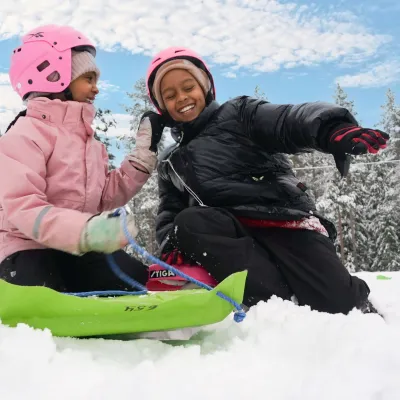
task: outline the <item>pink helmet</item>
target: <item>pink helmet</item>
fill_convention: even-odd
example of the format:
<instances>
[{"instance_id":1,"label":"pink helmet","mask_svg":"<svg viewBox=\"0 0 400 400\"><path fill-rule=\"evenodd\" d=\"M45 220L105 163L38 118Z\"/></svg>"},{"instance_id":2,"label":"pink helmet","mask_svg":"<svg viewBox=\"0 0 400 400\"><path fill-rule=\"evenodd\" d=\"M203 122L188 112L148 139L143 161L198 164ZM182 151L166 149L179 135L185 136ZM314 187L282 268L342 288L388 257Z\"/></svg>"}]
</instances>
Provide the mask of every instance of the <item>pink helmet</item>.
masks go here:
<instances>
[{"instance_id":1,"label":"pink helmet","mask_svg":"<svg viewBox=\"0 0 400 400\"><path fill-rule=\"evenodd\" d=\"M46 25L34 29L22 37L22 45L16 48L13 52L11 59L11 64L9 74L12 87L23 99L31 92L59 93L65 90L69 86L71 79L71 49L89 51L94 57L96 54L96 49L90 40L80 32L68 26ZM55 82L48 79L53 72L58 72L59 78Z\"/></svg>"},{"instance_id":2,"label":"pink helmet","mask_svg":"<svg viewBox=\"0 0 400 400\"><path fill-rule=\"evenodd\" d=\"M198 67L204 70L207 74L210 80L211 84L211 89L209 94L213 100L216 98L216 93L214 81L212 75L207 66L205 62L198 54L191 50L181 47L170 47L160 52L153 58L147 71L146 80L147 93L152 102L159 112L162 113L162 111L159 107L157 102L152 92L152 88L156 73L159 67L166 62L174 59L178 59L183 58L188 60L194 63Z\"/></svg>"}]
</instances>

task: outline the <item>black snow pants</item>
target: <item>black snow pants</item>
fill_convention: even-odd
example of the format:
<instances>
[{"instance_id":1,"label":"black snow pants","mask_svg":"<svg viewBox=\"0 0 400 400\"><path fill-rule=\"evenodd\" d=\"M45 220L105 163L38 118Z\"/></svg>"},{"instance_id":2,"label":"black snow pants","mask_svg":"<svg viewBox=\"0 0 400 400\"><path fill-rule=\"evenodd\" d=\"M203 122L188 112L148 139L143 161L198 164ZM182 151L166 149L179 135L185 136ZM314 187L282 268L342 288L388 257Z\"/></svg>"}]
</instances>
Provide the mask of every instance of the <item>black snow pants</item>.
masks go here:
<instances>
[{"instance_id":1,"label":"black snow pants","mask_svg":"<svg viewBox=\"0 0 400 400\"><path fill-rule=\"evenodd\" d=\"M51 249L39 249L37 250L27 250L16 252L2 261L0 265L0 278L10 283L23 286L45 286L61 292L74 292L116 290L134 290L117 277L109 267L105 254L91 252L78 257L61 251ZM123 272L144 285L148 278L148 271L146 266L121 250L113 253L114 259Z\"/></svg>"},{"instance_id":2,"label":"black snow pants","mask_svg":"<svg viewBox=\"0 0 400 400\"><path fill-rule=\"evenodd\" d=\"M174 246L186 256L192 258L203 265L216 280L220 281L237 271L248 270L243 304L251 306L262 300L267 301L273 294L287 300L295 295L300 305L308 305L315 310L331 313L347 313L355 307L361 309L365 308L370 290L366 283L357 277L351 275L341 262L330 239L315 231L278 228L245 228L234 216L224 209L203 207L189 207L175 217L175 232L170 244Z\"/></svg>"}]
</instances>

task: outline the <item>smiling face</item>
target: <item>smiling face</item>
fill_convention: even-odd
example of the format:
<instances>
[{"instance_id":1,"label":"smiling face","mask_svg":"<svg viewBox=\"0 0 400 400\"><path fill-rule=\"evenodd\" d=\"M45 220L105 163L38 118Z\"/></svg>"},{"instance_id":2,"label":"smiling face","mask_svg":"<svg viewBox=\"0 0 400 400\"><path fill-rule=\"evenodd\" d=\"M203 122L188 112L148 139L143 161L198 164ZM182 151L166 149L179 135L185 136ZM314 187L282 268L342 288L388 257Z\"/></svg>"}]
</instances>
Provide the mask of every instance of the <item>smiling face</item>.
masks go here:
<instances>
[{"instance_id":1,"label":"smiling face","mask_svg":"<svg viewBox=\"0 0 400 400\"><path fill-rule=\"evenodd\" d=\"M95 72L88 72L80 76L70 83L69 88L72 94L74 101L92 103L94 102L96 96L99 92L97 85L97 76Z\"/></svg>"},{"instance_id":2,"label":"smiling face","mask_svg":"<svg viewBox=\"0 0 400 400\"><path fill-rule=\"evenodd\" d=\"M172 119L178 122L188 122L193 120L198 117L205 107L205 96L203 91L197 81L188 71L181 69L174 69L165 74L161 82L161 94L166 108Z\"/></svg>"}]
</instances>

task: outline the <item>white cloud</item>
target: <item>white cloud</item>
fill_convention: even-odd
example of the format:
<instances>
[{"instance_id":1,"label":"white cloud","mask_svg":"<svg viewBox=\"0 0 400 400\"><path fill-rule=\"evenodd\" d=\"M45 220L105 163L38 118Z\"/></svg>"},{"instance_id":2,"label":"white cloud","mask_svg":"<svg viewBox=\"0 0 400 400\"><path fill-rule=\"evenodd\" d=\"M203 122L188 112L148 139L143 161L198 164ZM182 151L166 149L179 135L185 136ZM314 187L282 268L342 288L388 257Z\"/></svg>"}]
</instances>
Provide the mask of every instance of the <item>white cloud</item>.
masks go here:
<instances>
[{"instance_id":1,"label":"white cloud","mask_svg":"<svg viewBox=\"0 0 400 400\"><path fill-rule=\"evenodd\" d=\"M98 83L98 87L99 87L104 90L115 91L119 91L120 89L121 88L117 85L112 84L107 80L99 80Z\"/></svg>"},{"instance_id":2,"label":"white cloud","mask_svg":"<svg viewBox=\"0 0 400 400\"><path fill-rule=\"evenodd\" d=\"M18 112L24 108L21 98L14 91L11 87L8 74L4 73L0 73L0 132L4 133L9 124L14 118Z\"/></svg>"},{"instance_id":3,"label":"white cloud","mask_svg":"<svg viewBox=\"0 0 400 400\"><path fill-rule=\"evenodd\" d=\"M23 105L21 98L17 94L12 88L10 83L8 74L4 73L0 73L0 111L5 110L15 111L21 109Z\"/></svg>"},{"instance_id":4,"label":"white cloud","mask_svg":"<svg viewBox=\"0 0 400 400\"><path fill-rule=\"evenodd\" d=\"M9 75L6 73L0 73L0 85L10 84Z\"/></svg>"},{"instance_id":5,"label":"white cloud","mask_svg":"<svg viewBox=\"0 0 400 400\"><path fill-rule=\"evenodd\" d=\"M107 135L107 136L112 137L124 136L131 135L130 128L130 122L132 117L128 114L116 113L113 116L116 122L116 128L112 127L108 130Z\"/></svg>"},{"instance_id":6,"label":"white cloud","mask_svg":"<svg viewBox=\"0 0 400 400\"><path fill-rule=\"evenodd\" d=\"M237 77L237 74L231 71L227 71L229 72L222 73L222 75L228 78L233 78L233 79Z\"/></svg>"},{"instance_id":7,"label":"white cloud","mask_svg":"<svg viewBox=\"0 0 400 400\"><path fill-rule=\"evenodd\" d=\"M7 110L6 110L1 111L0 109L0 133L3 134L4 134L8 126L12 121L15 118L16 114L15 112Z\"/></svg>"},{"instance_id":8,"label":"white cloud","mask_svg":"<svg viewBox=\"0 0 400 400\"><path fill-rule=\"evenodd\" d=\"M277 0L204 0L200 2L189 0L174 1L158 0L85 0L66 2L55 0L15 0L1 3L0 8L0 38L6 39L45 23L68 24L82 30L96 42L101 48L111 50L122 48L135 53L153 54L157 51L172 45L179 45L191 47L214 63L246 68L252 71L274 71L284 67L311 65L344 59L358 61L371 57L390 37L371 33L355 15L348 12L323 14L314 6L300 6L293 3L282 3Z\"/></svg>"},{"instance_id":9,"label":"white cloud","mask_svg":"<svg viewBox=\"0 0 400 400\"><path fill-rule=\"evenodd\" d=\"M105 80L99 80L98 85L97 84L99 91L99 97L101 97L106 98L108 93L111 92L117 92L121 90L119 86L117 85L111 84L109 81Z\"/></svg>"},{"instance_id":10,"label":"white cloud","mask_svg":"<svg viewBox=\"0 0 400 400\"><path fill-rule=\"evenodd\" d=\"M400 80L400 62L396 61L391 61L383 63L377 64L366 70L360 73L352 75L346 75L338 77L335 81L343 87L361 87L365 88L386 86L387 85Z\"/></svg>"},{"instance_id":11,"label":"white cloud","mask_svg":"<svg viewBox=\"0 0 400 400\"><path fill-rule=\"evenodd\" d=\"M294 72L290 71L292 72L285 72L282 74L288 78L286 79L290 79L291 80L296 78L303 77L308 75L308 72Z\"/></svg>"}]
</instances>

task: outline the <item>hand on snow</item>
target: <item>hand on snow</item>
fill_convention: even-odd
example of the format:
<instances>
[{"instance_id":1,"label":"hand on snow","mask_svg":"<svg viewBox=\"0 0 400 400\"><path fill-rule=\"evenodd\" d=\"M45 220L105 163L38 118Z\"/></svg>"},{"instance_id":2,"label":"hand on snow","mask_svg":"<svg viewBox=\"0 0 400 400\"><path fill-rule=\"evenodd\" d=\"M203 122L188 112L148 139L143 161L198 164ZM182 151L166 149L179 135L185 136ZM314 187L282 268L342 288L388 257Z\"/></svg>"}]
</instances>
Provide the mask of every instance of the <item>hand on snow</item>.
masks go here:
<instances>
[{"instance_id":1,"label":"hand on snow","mask_svg":"<svg viewBox=\"0 0 400 400\"><path fill-rule=\"evenodd\" d=\"M360 127L348 124L350 125L343 126L339 129L336 129L330 137L329 142L329 149L332 154L350 154L357 155L369 153L376 154L381 149L386 148L389 135L383 131Z\"/></svg>"},{"instance_id":2,"label":"hand on snow","mask_svg":"<svg viewBox=\"0 0 400 400\"><path fill-rule=\"evenodd\" d=\"M150 111L143 114L136 136L136 145L129 156L129 160L137 163L141 165L151 174L155 168L157 161L156 155L158 143L161 139L165 124L162 116L154 112Z\"/></svg>"},{"instance_id":3,"label":"hand on snow","mask_svg":"<svg viewBox=\"0 0 400 400\"><path fill-rule=\"evenodd\" d=\"M79 246L81 253L94 252L107 253L109 254L121 249L127 245L128 241L123 231L122 220L121 216L114 216L110 213L102 213L91 218L86 224L81 234ZM127 215L126 218L128 231L134 239L137 235L138 231L135 225L134 220L132 215Z\"/></svg>"}]
</instances>

